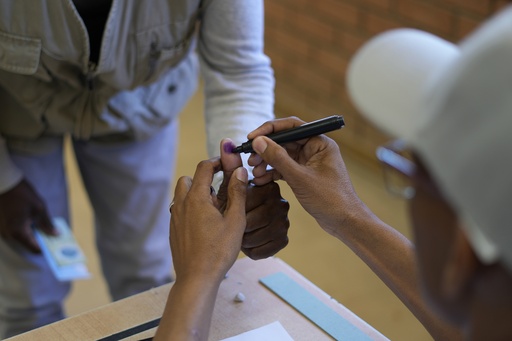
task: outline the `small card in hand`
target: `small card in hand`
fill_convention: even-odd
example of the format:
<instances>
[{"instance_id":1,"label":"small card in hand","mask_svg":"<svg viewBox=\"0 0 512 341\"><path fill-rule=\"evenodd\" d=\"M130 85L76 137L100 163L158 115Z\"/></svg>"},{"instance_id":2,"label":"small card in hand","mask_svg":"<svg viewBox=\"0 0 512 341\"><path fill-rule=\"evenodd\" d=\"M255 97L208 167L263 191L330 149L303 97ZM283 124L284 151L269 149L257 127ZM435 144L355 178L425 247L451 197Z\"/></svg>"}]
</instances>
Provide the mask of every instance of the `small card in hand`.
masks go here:
<instances>
[{"instance_id":1,"label":"small card in hand","mask_svg":"<svg viewBox=\"0 0 512 341\"><path fill-rule=\"evenodd\" d=\"M69 281L77 279L82 279L89 278L90 274L87 268L84 254L76 241L72 232L64 219L60 217L55 217L53 221L54 226L58 232L58 236L53 236L47 235L36 228L34 231L36 238L42 250L42 252L54 274L59 281Z\"/></svg>"}]
</instances>

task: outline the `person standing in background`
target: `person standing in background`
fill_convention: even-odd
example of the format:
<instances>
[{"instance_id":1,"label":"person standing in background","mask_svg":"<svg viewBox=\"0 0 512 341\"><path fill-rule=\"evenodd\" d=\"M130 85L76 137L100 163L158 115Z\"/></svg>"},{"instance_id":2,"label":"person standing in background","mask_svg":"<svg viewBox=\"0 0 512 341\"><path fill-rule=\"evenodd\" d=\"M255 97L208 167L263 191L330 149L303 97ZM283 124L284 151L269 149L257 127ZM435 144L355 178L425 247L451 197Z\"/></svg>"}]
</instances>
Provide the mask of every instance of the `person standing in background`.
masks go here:
<instances>
[{"instance_id":1,"label":"person standing in background","mask_svg":"<svg viewBox=\"0 0 512 341\"><path fill-rule=\"evenodd\" d=\"M219 141L227 135L239 144L251 128L273 118L273 74L268 57L263 52L263 1L212 0L96 1L79 0L51 1L11 0L0 3L0 338L8 337L63 318L62 302L70 290L70 284L56 281L49 269L32 234L33 225L48 234L54 233L51 217L61 216L69 221L66 180L63 164L63 139L69 134L86 190L94 210L97 244L103 271L113 299L119 299L170 281L171 259L168 251L167 230L169 189L173 176L178 130L178 115L197 87L199 70L204 78L205 96L205 115L209 155L216 156ZM248 186L247 207L250 211L271 210L280 214L248 214L243 251L254 259L270 256L287 244L287 203L281 198L277 184L262 187ZM272 200L262 201L270 195Z\"/></svg>"}]
</instances>

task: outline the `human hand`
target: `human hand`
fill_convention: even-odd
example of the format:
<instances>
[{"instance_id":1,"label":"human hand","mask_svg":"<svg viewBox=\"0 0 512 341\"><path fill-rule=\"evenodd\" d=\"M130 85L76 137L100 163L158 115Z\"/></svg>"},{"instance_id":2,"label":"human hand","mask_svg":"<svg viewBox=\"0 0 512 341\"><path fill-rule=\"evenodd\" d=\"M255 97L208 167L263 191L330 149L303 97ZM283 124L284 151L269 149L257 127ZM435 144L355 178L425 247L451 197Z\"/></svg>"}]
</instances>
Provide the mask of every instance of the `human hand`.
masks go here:
<instances>
[{"instance_id":1,"label":"human hand","mask_svg":"<svg viewBox=\"0 0 512 341\"><path fill-rule=\"evenodd\" d=\"M281 146L264 136L276 132L292 128L306 123L296 117L291 117L267 122L249 134L248 139L254 139L252 145L257 154L252 154L248 161L254 168L254 184L265 184L275 180L282 179L288 183L298 200L306 211L313 216L328 233L335 234L337 229L344 226L351 215L361 210L363 205L354 190L350 180L338 146L333 140L323 135L313 137L295 142L291 142ZM267 171L267 165L271 165L273 169Z\"/></svg>"},{"instance_id":2,"label":"human hand","mask_svg":"<svg viewBox=\"0 0 512 341\"><path fill-rule=\"evenodd\" d=\"M221 170L220 158L201 161L198 165L193 180L189 177L182 177L178 180L175 190L173 202L171 206L170 241L173 260L177 280L202 277L206 279L220 281L235 261L239 252L246 223L245 212L245 200L247 188L247 170L242 167L233 170L227 189L227 198L225 210L221 212L215 204L215 195L211 193L210 187L215 173Z\"/></svg>"},{"instance_id":3,"label":"human hand","mask_svg":"<svg viewBox=\"0 0 512 341\"><path fill-rule=\"evenodd\" d=\"M7 241L14 240L18 242L29 250L34 253L41 253L41 249L36 240L32 228L33 224L46 234L55 235L57 234L49 217L44 202L31 185L24 178L20 183L8 191L0 195L0 236Z\"/></svg>"},{"instance_id":4,"label":"human hand","mask_svg":"<svg viewBox=\"0 0 512 341\"><path fill-rule=\"evenodd\" d=\"M249 257L256 260L266 258L272 256L285 247L288 243L288 238L287 233L289 226L288 214L289 204L285 199L281 197L279 187L277 183L273 181L257 186L248 183L246 201L246 215L247 223L242 242L242 246L241 250ZM221 142L221 160L223 172L223 182L220 187L217 196L217 200L219 205L219 209L223 212L227 199L227 187L234 169L243 165L239 154L232 153L234 146L233 142L229 139L223 139Z\"/></svg>"}]
</instances>

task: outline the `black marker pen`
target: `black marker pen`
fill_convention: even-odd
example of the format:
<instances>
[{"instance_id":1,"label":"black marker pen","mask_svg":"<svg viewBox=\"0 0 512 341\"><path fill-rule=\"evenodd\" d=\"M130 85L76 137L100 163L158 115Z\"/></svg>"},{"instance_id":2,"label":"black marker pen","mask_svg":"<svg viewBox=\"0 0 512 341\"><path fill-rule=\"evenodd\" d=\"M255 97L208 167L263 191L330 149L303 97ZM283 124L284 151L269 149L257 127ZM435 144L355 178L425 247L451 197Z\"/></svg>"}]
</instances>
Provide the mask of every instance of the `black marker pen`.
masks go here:
<instances>
[{"instance_id":1,"label":"black marker pen","mask_svg":"<svg viewBox=\"0 0 512 341\"><path fill-rule=\"evenodd\" d=\"M322 119L307 123L297 127L275 133L270 134L266 136L279 144L296 141L310 137L315 136L339 129L345 125L343 117L338 115L334 115ZM232 153L254 153L252 146L252 140L250 140L233 149Z\"/></svg>"}]
</instances>

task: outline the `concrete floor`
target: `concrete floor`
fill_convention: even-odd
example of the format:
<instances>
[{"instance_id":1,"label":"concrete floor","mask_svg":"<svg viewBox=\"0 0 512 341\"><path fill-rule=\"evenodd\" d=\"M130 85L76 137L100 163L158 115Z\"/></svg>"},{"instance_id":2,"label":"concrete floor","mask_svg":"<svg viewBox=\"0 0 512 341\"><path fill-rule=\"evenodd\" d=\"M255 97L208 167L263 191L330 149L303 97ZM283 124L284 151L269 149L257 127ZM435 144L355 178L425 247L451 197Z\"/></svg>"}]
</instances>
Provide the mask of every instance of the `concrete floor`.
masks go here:
<instances>
[{"instance_id":1,"label":"concrete floor","mask_svg":"<svg viewBox=\"0 0 512 341\"><path fill-rule=\"evenodd\" d=\"M306 212L302 209L285 183L281 183L282 196L289 200L291 206L289 216L291 224L289 232L290 244L277 255L338 301L343 304L369 323L375 328L392 340L433 340L415 318L391 292L345 245L326 234ZM107 304L110 300L100 271L94 243L92 212L70 153L68 150L67 165L70 188L70 195L72 214L72 224L78 240L88 257L88 265L93 274L93 279L76 282L66 304L68 315L74 315ZM378 216L407 236L410 235L406 213L406 203L389 195L385 190L381 177L381 173L345 152L342 150L355 188L362 199ZM204 135L203 106L203 94L197 93L181 116L181 146L178 158L177 175L193 175L197 163L201 160L207 158ZM188 136L199 137L199 142L193 146L185 142Z\"/></svg>"}]
</instances>

